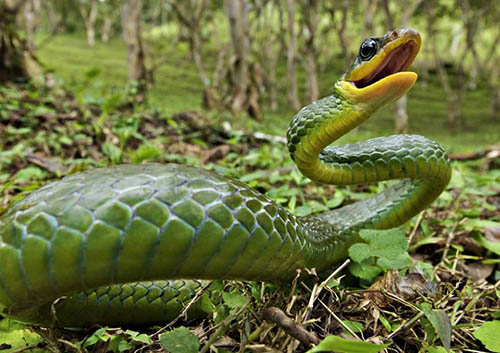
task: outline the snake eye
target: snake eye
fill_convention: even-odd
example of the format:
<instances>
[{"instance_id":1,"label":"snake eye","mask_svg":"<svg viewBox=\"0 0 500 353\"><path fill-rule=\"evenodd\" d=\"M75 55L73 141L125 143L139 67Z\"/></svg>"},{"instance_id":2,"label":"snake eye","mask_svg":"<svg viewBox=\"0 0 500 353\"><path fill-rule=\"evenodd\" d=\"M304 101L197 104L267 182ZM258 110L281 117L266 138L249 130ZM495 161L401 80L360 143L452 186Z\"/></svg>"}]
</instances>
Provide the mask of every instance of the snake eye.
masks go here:
<instances>
[{"instance_id":1,"label":"snake eye","mask_svg":"<svg viewBox=\"0 0 500 353\"><path fill-rule=\"evenodd\" d=\"M378 47L378 42L371 38L369 38L362 42L359 52L359 55L361 59L365 61L370 59L374 56L377 51Z\"/></svg>"}]
</instances>

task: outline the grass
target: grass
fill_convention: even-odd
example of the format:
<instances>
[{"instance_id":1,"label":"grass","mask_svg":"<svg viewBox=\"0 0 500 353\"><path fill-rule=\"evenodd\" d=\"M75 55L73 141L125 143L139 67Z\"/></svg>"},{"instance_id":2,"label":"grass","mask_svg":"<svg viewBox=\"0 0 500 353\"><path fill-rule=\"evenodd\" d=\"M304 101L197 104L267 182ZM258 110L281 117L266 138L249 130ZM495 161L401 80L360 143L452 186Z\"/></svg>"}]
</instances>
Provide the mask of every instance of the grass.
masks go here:
<instances>
[{"instance_id":1,"label":"grass","mask_svg":"<svg viewBox=\"0 0 500 353\"><path fill-rule=\"evenodd\" d=\"M441 142L449 152L459 152L475 150L496 143L500 140L500 118L493 122L489 116L489 94L487 88L480 83L478 89L467 91L463 99L463 114L466 127L461 131L454 131L447 126L446 98L436 76L431 74L427 85L418 82L409 94L408 105L408 112L410 119L410 133L421 134ZM126 85L127 67L126 47L120 39L114 39L107 43L98 42L94 48L90 48L86 43L84 36L80 35L59 35L38 51L42 61L48 68L83 100L103 99L114 92L121 92ZM150 104L161 109L165 114L202 109L202 85L195 66L188 58L186 47L182 45L177 49L172 51L168 61L158 69L155 75L155 83L149 93ZM261 131L284 136L289 121L295 113L286 102L286 92L285 63L283 59L277 70L280 83L280 109L276 112L272 112L264 106L264 117L262 122L256 122L244 116L233 117L223 112L207 114L217 120L229 120L234 127ZM341 141L346 142L378 136L391 134L393 130L392 109L388 108L379 113L355 132L348 135ZM321 95L328 95L335 79L341 75L343 64L342 58L338 58L327 66L326 72L319 74ZM209 71L215 64L215 55L206 55L205 59ZM304 72L299 70L299 85L302 93L304 84ZM92 71L95 77L87 74Z\"/></svg>"}]
</instances>

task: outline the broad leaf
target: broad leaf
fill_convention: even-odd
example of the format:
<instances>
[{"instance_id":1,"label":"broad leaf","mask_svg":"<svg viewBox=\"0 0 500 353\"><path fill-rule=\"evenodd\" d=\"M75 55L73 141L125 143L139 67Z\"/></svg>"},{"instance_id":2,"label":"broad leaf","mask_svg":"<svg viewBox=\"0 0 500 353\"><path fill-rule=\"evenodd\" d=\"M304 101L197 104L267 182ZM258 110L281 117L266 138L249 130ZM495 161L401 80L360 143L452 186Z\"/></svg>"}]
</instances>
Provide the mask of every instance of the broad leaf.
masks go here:
<instances>
[{"instance_id":1,"label":"broad leaf","mask_svg":"<svg viewBox=\"0 0 500 353\"><path fill-rule=\"evenodd\" d=\"M310 349L307 353L320 352L325 352L333 351L341 353L376 353L381 351L390 345L389 344L383 345L360 341L354 340L350 340L346 339L336 336L332 335L328 336L314 348Z\"/></svg>"},{"instance_id":2,"label":"broad leaf","mask_svg":"<svg viewBox=\"0 0 500 353\"><path fill-rule=\"evenodd\" d=\"M170 332L162 334L160 337L160 341L167 351L171 353L197 353L199 349L200 344L198 338L189 330L185 327L182 326Z\"/></svg>"}]
</instances>

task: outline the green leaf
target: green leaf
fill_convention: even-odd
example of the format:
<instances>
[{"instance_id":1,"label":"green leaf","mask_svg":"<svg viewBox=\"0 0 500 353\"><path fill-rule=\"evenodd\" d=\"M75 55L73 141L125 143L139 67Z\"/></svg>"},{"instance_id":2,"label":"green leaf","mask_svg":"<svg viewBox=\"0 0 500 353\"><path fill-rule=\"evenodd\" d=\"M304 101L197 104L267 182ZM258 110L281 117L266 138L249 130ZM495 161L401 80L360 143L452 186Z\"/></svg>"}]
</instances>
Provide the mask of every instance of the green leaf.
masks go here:
<instances>
[{"instance_id":1,"label":"green leaf","mask_svg":"<svg viewBox=\"0 0 500 353\"><path fill-rule=\"evenodd\" d=\"M122 151L117 147L110 143L106 143L102 145L102 151L110 160L113 164L120 163L122 159Z\"/></svg>"},{"instance_id":2,"label":"green leaf","mask_svg":"<svg viewBox=\"0 0 500 353\"><path fill-rule=\"evenodd\" d=\"M41 168L35 167L28 167L18 171L15 176L15 178L16 182L22 184L27 182L32 179L43 179L43 177L47 174L40 169Z\"/></svg>"},{"instance_id":3,"label":"green leaf","mask_svg":"<svg viewBox=\"0 0 500 353\"><path fill-rule=\"evenodd\" d=\"M2 319L0 322L0 344L6 344L11 346L10 350L6 351L9 352L12 350L20 350L28 345L36 345L44 340L37 334L25 328L24 324L19 323L11 320L12 319Z\"/></svg>"},{"instance_id":4,"label":"green leaf","mask_svg":"<svg viewBox=\"0 0 500 353\"><path fill-rule=\"evenodd\" d=\"M465 230L477 230L482 231L487 227L500 227L500 222L498 222L490 220L485 219L473 218L474 219L469 219L465 222L464 227Z\"/></svg>"},{"instance_id":5,"label":"green leaf","mask_svg":"<svg viewBox=\"0 0 500 353\"><path fill-rule=\"evenodd\" d=\"M187 328L182 326L170 332L160 335L160 341L164 348L171 353L197 353L199 349L200 344L198 338Z\"/></svg>"},{"instance_id":6,"label":"green leaf","mask_svg":"<svg viewBox=\"0 0 500 353\"><path fill-rule=\"evenodd\" d=\"M499 338L500 326L500 321L496 320L483 323L481 327L474 331L473 334L478 340L480 340L487 349L493 352L500 352L500 342Z\"/></svg>"},{"instance_id":7,"label":"green leaf","mask_svg":"<svg viewBox=\"0 0 500 353\"><path fill-rule=\"evenodd\" d=\"M407 252L402 254L394 258L379 258L377 261L377 265L381 267L382 269L387 270L391 269L398 270L408 266L411 265L411 259Z\"/></svg>"},{"instance_id":8,"label":"green leaf","mask_svg":"<svg viewBox=\"0 0 500 353\"><path fill-rule=\"evenodd\" d=\"M496 254L496 255L500 255L500 242L493 242L486 240L484 236L478 234L474 234L474 239L481 245L488 250Z\"/></svg>"},{"instance_id":9,"label":"green leaf","mask_svg":"<svg viewBox=\"0 0 500 353\"><path fill-rule=\"evenodd\" d=\"M215 308L215 306L208 294L209 293L204 293L202 297L201 296L200 304L201 310L202 310L206 313L210 314L214 312Z\"/></svg>"},{"instance_id":10,"label":"green leaf","mask_svg":"<svg viewBox=\"0 0 500 353\"><path fill-rule=\"evenodd\" d=\"M268 176L268 172L264 170L258 170L258 171L244 175L239 178L242 182L247 183L250 181L258 179L263 179L267 177Z\"/></svg>"},{"instance_id":11,"label":"green leaf","mask_svg":"<svg viewBox=\"0 0 500 353\"><path fill-rule=\"evenodd\" d=\"M336 336L331 335L328 336L314 348L310 349L307 353L322 352L329 351L333 351L341 353L375 353L379 352L389 346L389 344L383 345L360 341L350 340L346 339Z\"/></svg>"},{"instance_id":12,"label":"green leaf","mask_svg":"<svg viewBox=\"0 0 500 353\"><path fill-rule=\"evenodd\" d=\"M138 164L144 161L149 160L153 160L161 156L162 152L162 150L158 147L150 143L145 143L140 146L136 151L131 152L130 156L131 160L131 163L136 164Z\"/></svg>"},{"instance_id":13,"label":"green leaf","mask_svg":"<svg viewBox=\"0 0 500 353\"><path fill-rule=\"evenodd\" d=\"M113 335L110 340L108 348L114 352L119 353L132 348L133 346L121 335Z\"/></svg>"},{"instance_id":14,"label":"green leaf","mask_svg":"<svg viewBox=\"0 0 500 353\"><path fill-rule=\"evenodd\" d=\"M341 321L354 332L357 333L361 332L364 330L364 326L362 323L355 321L345 320Z\"/></svg>"},{"instance_id":15,"label":"green leaf","mask_svg":"<svg viewBox=\"0 0 500 353\"><path fill-rule=\"evenodd\" d=\"M140 334L132 338L132 340L138 342L140 342L146 344L152 344L153 342L150 337L146 334Z\"/></svg>"},{"instance_id":16,"label":"green leaf","mask_svg":"<svg viewBox=\"0 0 500 353\"><path fill-rule=\"evenodd\" d=\"M230 293L224 292L222 295L225 303L231 308L234 309L238 309L240 308L247 303L247 299L244 295L237 293Z\"/></svg>"},{"instance_id":17,"label":"green leaf","mask_svg":"<svg viewBox=\"0 0 500 353\"><path fill-rule=\"evenodd\" d=\"M89 346L94 344L100 341L107 342L110 337L110 335L105 331L109 328L108 327L104 327L95 331L85 342L84 346Z\"/></svg>"},{"instance_id":18,"label":"green leaf","mask_svg":"<svg viewBox=\"0 0 500 353\"><path fill-rule=\"evenodd\" d=\"M354 262L349 265L349 269L353 275L362 279L368 280L372 280L382 272L382 270L377 266L355 262Z\"/></svg>"},{"instance_id":19,"label":"green leaf","mask_svg":"<svg viewBox=\"0 0 500 353\"><path fill-rule=\"evenodd\" d=\"M403 231L397 228L387 230L360 230L360 237L367 242L352 245L349 249L349 256L354 262L350 264L350 272L361 279L372 280L383 270L394 269L401 269L411 264L411 260L407 252L408 248L408 241Z\"/></svg>"},{"instance_id":20,"label":"green leaf","mask_svg":"<svg viewBox=\"0 0 500 353\"><path fill-rule=\"evenodd\" d=\"M64 136L64 135L59 138L59 142L62 144L70 146L74 143L73 142L68 136Z\"/></svg>"},{"instance_id":21,"label":"green leaf","mask_svg":"<svg viewBox=\"0 0 500 353\"><path fill-rule=\"evenodd\" d=\"M350 247L349 250L349 255L352 260L356 262L360 263L371 256L372 256L370 252L370 247L368 244L358 243L360 244L355 244Z\"/></svg>"},{"instance_id":22,"label":"green leaf","mask_svg":"<svg viewBox=\"0 0 500 353\"><path fill-rule=\"evenodd\" d=\"M303 205L298 207L295 209L295 214L300 217L307 216L311 214L312 213L312 209L311 206L307 205Z\"/></svg>"},{"instance_id":23,"label":"green leaf","mask_svg":"<svg viewBox=\"0 0 500 353\"><path fill-rule=\"evenodd\" d=\"M450 349L451 341L451 331L452 327L448 315L444 311L432 309L429 303L422 303L421 308L424 313L426 317L435 329L439 336L444 347L448 350Z\"/></svg>"},{"instance_id":24,"label":"green leaf","mask_svg":"<svg viewBox=\"0 0 500 353\"><path fill-rule=\"evenodd\" d=\"M392 328L390 322L381 314L379 314L379 320L383 325L385 329L389 332L392 332Z\"/></svg>"},{"instance_id":25,"label":"green leaf","mask_svg":"<svg viewBox=\"0 0 500 353\"><path fill-rule=\"evenodd\" d=\"M328 200L325 205L329 208L336 208L340 206L344 201L344 196L343 192L339 191L336 191L333 198Z\"/></svg>"},{"instance_id":26,"label":"green leaf","mask_svg":"<svg viewBox=\"0 0 500 353\"><path fill-rule=\"evenodd\" d=\"M431 346L433 347L429 347L427 351L429 353L446 353L448 352L445 348L440 346L436 347L437 346Z\"/></svg>"},{"instance_id":27,"label":"green leaf","mask_svg":"<svg viewBox=\"0 0 500 353\"><path fill-rule=\"evenodd\" d=\"M408 240L404 232L398 228L395 228L387 230L360 230L360 237L366 241L367 241L370 247L371 256L390 258L396 257L406 252L408 248Z\"/></svg>"}]
</instances>

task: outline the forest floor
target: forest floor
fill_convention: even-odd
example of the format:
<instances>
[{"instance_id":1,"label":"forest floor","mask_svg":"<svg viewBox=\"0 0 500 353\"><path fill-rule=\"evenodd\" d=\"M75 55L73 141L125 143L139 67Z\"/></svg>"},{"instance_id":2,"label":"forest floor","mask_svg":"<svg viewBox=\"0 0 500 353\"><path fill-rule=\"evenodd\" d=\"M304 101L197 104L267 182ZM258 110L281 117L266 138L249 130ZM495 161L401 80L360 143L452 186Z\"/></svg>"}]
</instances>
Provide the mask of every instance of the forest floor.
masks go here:
<instances>
[{"instance_id":1,"label":"forest floor","mask_svg":"<svg viewBox=\"0 0 500 353\"><path fill-rule=\"evenodd\" d=\"M500 158L494 153L483 158L466 162L454 162L452 179L447 189L431 207L396 230L364 234L368 251L362 259L352 254L343 267L326 281L311 274L308 279L283 286L253 282L212 282L211 289L198 297L207 316L204 320L188 321L180 320L160 333L158 328L131 329L107 327L81 331L68 331L34 328L5 319L0 322L0 352L41 351L112 352L167 350L171 352L305 352L321 339L328 336L322 349L343 352L377 352L386 346L386 352L461 352L500 352L495 336L500 328ZM64 175L87 169L121 163L174 162L213 170L247 183L297 215L309 215L340 207L379 192L385 185L346 187L325 186L310 182L294 168L283 143L255 138L254 130L283 135L293 112L282 108L279 112L266 114L264 122L254 122L245 117L231 119L227 113L201 113L201 89L195 70L182 54L172 56L172 62L160 70L148 105L133 105L118 88L124 85L125 56L118 41L90 50L76 37L57 37L40 51L42 59L71 90L20 86L0 86L0 213L33 190ZM467 129L452 135L446 128L443 95L431 80L427 88L414 88L409 100L411 120L411 131L427 135L445 144L446 148L455 152L472 151L498 142L498 132L489 121L485 91L467 92ZM343 141L390 133L392 125L390 111L386 111ZM340 69L321 75L325 94ZM387 247L387 236L393 245L388 253L376 250ZM226 121L234 128L223 128ZM351 341L353 336L366 342Z\"/></svg>"}]
</instances>

